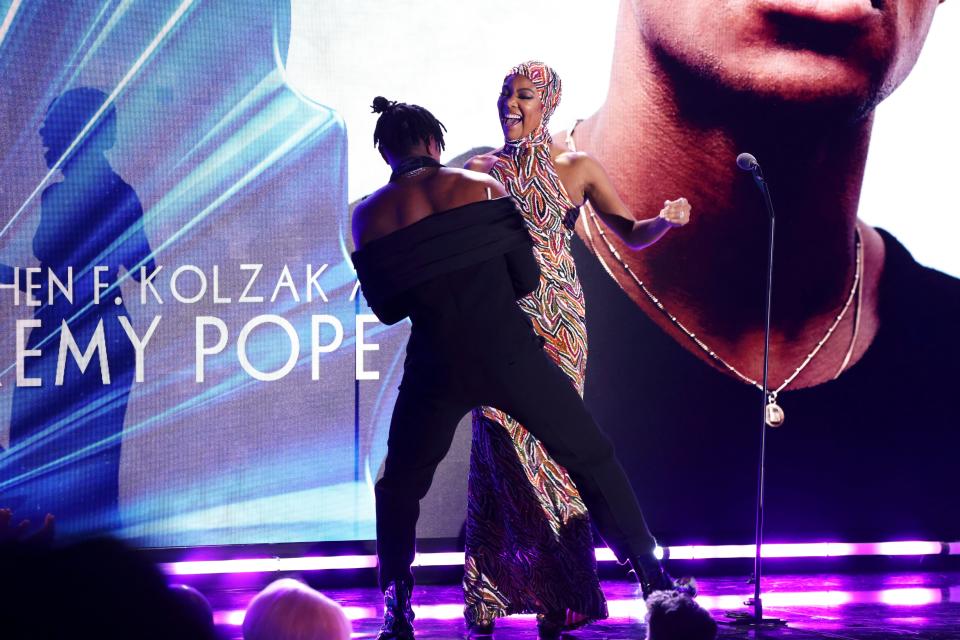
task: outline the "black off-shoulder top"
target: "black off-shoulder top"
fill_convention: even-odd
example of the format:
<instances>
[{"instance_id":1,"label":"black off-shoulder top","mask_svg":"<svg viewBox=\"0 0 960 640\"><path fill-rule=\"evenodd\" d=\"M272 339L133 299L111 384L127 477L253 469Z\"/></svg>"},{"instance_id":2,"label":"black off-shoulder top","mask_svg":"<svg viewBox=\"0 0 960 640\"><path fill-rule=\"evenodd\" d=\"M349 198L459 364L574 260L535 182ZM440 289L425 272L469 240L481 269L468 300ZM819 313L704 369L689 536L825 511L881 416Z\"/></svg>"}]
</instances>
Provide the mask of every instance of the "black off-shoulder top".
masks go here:
<instances>
[{"instance_id":1,"label":"black off-shoulder top","mask_svg":"<svg viewBox=\"0 0 960 640\"><path fill-rule=\"evenodd\" d=\"M501 256L506 259L515 294L518 298L533 291L539 283L539 269L532 252L532 242L520 213L511 196L489 200L479 201L434 214L371 242L351 254L363 293L370 307L383 323L394 324L408 315L403 303L403 293L433 278Z\"/></svg>"}]
</instances>

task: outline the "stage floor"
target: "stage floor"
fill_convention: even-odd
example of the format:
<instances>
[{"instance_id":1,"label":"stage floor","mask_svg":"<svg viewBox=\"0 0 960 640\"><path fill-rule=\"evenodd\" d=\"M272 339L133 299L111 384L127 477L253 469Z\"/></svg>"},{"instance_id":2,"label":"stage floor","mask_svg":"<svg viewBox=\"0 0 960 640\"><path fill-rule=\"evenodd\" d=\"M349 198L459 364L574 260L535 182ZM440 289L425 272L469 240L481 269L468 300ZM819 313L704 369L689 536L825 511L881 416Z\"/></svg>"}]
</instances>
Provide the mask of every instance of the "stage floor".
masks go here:
<instances>
[{"instance_id":1,"label":"stage floor","mask_svg":"<svg viewBox=\"0 0 960 640\"><path fill-rule=\"evenodd\" d=\"M881 640L897 638L913 638L927 640L960 639L960 572L939 573L894 573L851 576L841 575L771 576L765 579L766 592L764 600L767 615L781 617L789 623L786 628L754 630L721 625L720 638L855 639ZM462 597L459 587L454 585L434 586L417 586L414 596L417 612L416 631L419 639L455 639L468 637L462 615ZM564 636L583 640L645 638L644 604L633 595L633 587L625 581L604 581L603 586L609 602L610 618ZM379 625L382 608L380 595L375 588L325 589L326 594L342 604L353 621L354 638L374 638ZM726 611L745 610L742 603L754 589L739 578L708 578L700 580L701 601L721 621ZM215 608L218 627L226 638L241 638L242 611L254 592L247 590L229 590L207 594ZM514 616L498 621L494 638L536 639L534 616Z\"/></svg>"}]
</instances>

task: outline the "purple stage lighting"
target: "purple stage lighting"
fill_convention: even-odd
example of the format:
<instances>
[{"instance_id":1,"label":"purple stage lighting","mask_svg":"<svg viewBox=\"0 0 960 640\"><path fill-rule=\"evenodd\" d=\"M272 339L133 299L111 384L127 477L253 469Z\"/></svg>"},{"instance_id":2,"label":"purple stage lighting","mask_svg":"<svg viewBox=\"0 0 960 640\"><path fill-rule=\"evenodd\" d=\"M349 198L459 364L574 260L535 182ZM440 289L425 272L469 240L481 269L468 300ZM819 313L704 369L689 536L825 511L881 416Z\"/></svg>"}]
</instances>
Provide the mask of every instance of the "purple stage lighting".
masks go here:
<instances>
[{"instance_id":1,"label":"purple stage lighting","mask_svg":"<svg viewBox=\"0 0 960 640\"><path fill-rule=\"evenodd\" d=\"M768 606L780 608L801 607L830 608L862 604L882 604L894 607L931 605L944 602L945 596L941 589L920 587L876 590L824 590L773 592L766 594L765 599ZM457 620L463 617L463 602L413 606L417 620ZM630 619L643 620L646 613L645 603L639 598L619 598L608 600L609 619ZM738 609L750 594L746 593L739 594L719 595L700 595L696 600L705 608L716 611ZM345 606L344 611L350 621L375 619L382 613L378 607ZM245 612L241 609L215 612L216 625L235 626L242 625ZM533 614L511 616L517 619L534 618ZM955 588L950 590L949 599L956 597Z\"/></svg>"},{"instance_id":2,"label":"purple stage lighting","mask_svg":"<svg viewBox=\"0 0 960 640\"><path fill-rule=\"evenodd\" d=\"M345 555L320 557L262 558L173 562L161 565L167 575L190 575L334 570L375 568L377 563L375 555ZM814 558L860 556L895 556L960 555L960 542L905 541L866 543L827 542L811 543L766 543L761 551L766 558ZM695 560L745 558L754 558L754 545L690 545L657 548L655 555L673 560ZM463 565L464 552L442 552L438 553L418 553L413 566L452 566ZM606 547L595 549L597 561L611 562L616 560L612 552Z\"/></svg>"}]
</instances>

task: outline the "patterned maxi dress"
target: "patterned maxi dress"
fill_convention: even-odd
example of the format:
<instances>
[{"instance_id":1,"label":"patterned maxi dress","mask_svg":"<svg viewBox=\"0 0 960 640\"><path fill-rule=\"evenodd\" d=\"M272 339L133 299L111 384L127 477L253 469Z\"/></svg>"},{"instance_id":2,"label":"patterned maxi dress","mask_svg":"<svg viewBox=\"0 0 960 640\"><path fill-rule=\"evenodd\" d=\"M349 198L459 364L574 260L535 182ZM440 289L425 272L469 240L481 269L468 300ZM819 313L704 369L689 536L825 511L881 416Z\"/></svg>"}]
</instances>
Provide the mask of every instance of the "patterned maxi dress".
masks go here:
<instances>
[{"instance_id":1,"label":"patterned maxi dress","mask_svg":"<svg viewBox=\"0 0 960 640\"><path fill-rule=\"evenodd\" d=\"M480 407L473 412L473 439L468 487L465 574L465 616L469 622L485 622L507 614L576 611L597 620L607 616L606 603L597 579L591 523L584 505L567 472L547 454L539 442L509 415L490 407ZM505 144L491 173L517 201L526 219L542 274L538 289L520 301L552 360L560 366L582 397L587 353L583 295L571 252L572 229L578 210L560 183L551 158L546 122L559 100L559 78L543 63L526 63L511 71L529 77L539 89L545 108L543 124L527 138Z\"/></svg>"}]
</instances>

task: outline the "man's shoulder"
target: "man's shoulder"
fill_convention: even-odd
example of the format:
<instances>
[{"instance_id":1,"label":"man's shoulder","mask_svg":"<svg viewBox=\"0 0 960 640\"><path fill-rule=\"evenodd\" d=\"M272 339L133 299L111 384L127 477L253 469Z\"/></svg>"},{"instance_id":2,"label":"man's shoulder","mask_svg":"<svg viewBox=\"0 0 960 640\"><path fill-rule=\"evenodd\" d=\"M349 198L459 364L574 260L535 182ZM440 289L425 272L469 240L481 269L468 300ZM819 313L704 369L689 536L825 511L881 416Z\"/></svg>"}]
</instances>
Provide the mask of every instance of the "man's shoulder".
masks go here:
<instances>
[{"instance_id":1,"label":"man's shoulder","mask_svg":"<svg viewBox=\"0 0 960 640\"><path fill-rule=\"evenodd\" d=\"M375 216L379 208L383 207L390 196L391 189L391 185L387 184L373 192L364 196L350 207L350 212L354 229L359 225L363 225L368 222L371 216Z\"/></svg>"}]
</instances>

